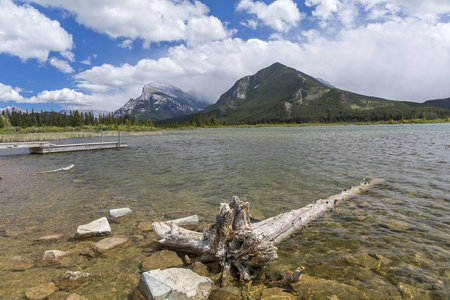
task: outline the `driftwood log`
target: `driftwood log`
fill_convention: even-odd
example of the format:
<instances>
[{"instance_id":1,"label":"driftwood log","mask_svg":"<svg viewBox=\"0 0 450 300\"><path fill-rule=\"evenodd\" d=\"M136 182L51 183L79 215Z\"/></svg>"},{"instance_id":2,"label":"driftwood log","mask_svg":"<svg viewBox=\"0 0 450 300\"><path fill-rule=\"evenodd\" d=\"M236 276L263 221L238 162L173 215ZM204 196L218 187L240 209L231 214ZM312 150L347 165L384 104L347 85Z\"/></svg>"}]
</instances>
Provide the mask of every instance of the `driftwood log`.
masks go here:
<instances>
[{"instance_id":1,"label":"driftwood log","mask_svg":"<svg viewBox=\"0 0 450 300\"><path fill-rule=\"evenodd\" d=\"M328 212L344 201L361 193L371 188L382 180L371 180L332 196L317 201L302 208L278 215L257 223L250 223L248 202L242 202L235 196L230 204L222 203L214 224L203 233L193 231L182 228L174 224L168 224L164 222L154 222L152 226L159 243L166 247L195 254L199 256L200 261L206 262L211 261L219 261L225 270L232 266L236 267L242 280L250 280L259 276L264 267L268 265L277 258L277 246L287 239L307 224Z\"/></svg>"},{"instance_id":2,"label":"driftwood log","mask_svg":"<svg viewBox=\"0 0 450 300\"><path fill-rule=\"evenodd\" d=\"M57 169L49 171L44 171L39 174L51 173L63 171L66 171L71 169L75 166L72 164L71 165Z\"/></svg>"}]
</instances>

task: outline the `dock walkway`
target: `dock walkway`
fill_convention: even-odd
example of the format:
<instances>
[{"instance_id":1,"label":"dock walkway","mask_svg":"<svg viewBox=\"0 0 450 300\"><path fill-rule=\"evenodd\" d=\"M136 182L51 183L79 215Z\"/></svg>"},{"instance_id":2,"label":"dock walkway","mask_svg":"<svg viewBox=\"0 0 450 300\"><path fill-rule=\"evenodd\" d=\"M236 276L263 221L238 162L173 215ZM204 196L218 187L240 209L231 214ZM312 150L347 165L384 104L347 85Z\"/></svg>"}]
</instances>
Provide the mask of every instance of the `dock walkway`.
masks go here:
<instances>
[{"instance_id":1,"label":"dock walkway","mask_svg":"<svg viewBox=\"0 0 450 300\"><path fill-rule=\"evenodd\" d=\"M43 154L54 153L69 152L80 151L97 150L108 149L127 148L127 142L99 142L97 143L90 143L76 144L54 145L42 146L34 147L30 147L29 150L31 154Z\"/></svg>"},{"instance_id":2,"label":"dock walkway","mask_svg":"<svg viewBox=\"0 0 450 300\"><path fill-rule=\"evenodd\" d=\"M14 142L0 143L0 149L10 149L21 148L40 147L44 147L54 145L46 141L40 141L38 142Z\"/></svg>"}]
</instances>

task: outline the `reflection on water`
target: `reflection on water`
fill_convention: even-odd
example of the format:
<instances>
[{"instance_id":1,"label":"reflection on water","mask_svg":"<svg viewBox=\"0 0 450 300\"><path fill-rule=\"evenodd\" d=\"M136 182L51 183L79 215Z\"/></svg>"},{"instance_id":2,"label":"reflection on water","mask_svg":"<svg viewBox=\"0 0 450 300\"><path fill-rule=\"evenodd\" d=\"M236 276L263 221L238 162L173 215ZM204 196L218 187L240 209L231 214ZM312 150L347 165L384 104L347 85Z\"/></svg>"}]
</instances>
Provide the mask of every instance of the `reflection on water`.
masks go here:
<instances>
[{"instance_id":1,"label":"reflection on water","mask_svg":"<svg viewBox=\"0 0 450 300\"><path fill-rule=\"evenodd\" d=\"M62 232L68 237L75 233L77 226L107 215L111 208L132 207L132 217L111 225L114 234L131 235L137 223L161 219L164 213L172 211L187 211L198 214L202 220L211 220L218 210L220 202L230 201L233 194L248 202L259 216L267 217L308 204L313 201L339 192L368 178L385 178L384 184L344 204L334 212L314 222L282 245L279 250L280 259L274 264L292 267L306 266L306 274L332 280L360 289L369 299L392 298L450 299L450 222L448 217L450 210L450 124L433 125L375 126L347 126L229 129L186 131L167 131L161 136L123 137L130 147L126 149L40 155L27 155L27 150L0 151L0 208L0 260L17 255L36 261L51 247L76 253L91 245L93 241L70 242L65 239L56 244L40 245L32 241L38 237ZM0 299L21 299L26 289L50 281L67 270L81 270L99 275L94 283L82 288L78 292L94 299L104 297L124 299L139 280L139 264L148 254L149 240L134 240L130 246L119 251L114 257L90 259L75 255L70 266L36 267L22 272L0 271ZM59 168L70 164L76 165L71 171L46 174L40 172ZM96 139L78 139L76 143L92 141ZM68 293L59 292L57 297L66 298Z\"/></svg>"}]
</instances>

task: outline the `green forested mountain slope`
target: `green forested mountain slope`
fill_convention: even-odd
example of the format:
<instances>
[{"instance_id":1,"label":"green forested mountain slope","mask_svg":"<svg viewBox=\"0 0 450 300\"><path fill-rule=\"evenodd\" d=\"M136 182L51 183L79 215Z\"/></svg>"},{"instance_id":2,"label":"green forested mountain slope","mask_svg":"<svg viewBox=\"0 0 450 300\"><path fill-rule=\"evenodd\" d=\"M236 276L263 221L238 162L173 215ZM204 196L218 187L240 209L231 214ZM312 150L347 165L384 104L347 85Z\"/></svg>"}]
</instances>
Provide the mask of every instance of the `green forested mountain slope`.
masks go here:
<instances>
[{"instance_id":1,"label":"green forested mountain slope","mask_svg":"<svg viewBox=\"0 0 450 300\"><path fill-rule=\"evenodd\" d=\"M242 123L240 122L252 123L268 121L293 121L301 123L318 121L323 122L350 121L373 121L406 118L445 118L450 113L445 104L446 99L438 103L431 101L418 105L405 102L389 100L361 95L331 87L308 75L278 63L276 63L250 76L243 77L234 84L232 88L225 92L216 103L206 108L201 114L206 115L215 114L219 121L223 122Z\"/></svg>"}]
</instances>

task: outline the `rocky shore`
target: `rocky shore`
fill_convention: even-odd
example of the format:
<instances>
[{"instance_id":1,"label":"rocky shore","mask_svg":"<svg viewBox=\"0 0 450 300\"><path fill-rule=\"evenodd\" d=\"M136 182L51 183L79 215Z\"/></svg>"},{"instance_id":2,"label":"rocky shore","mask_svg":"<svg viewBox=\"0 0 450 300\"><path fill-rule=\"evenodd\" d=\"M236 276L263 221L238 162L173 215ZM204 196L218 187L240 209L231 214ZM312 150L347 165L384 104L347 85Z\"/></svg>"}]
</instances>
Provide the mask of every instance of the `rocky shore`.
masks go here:
<instances>
[{"instance_id":1,"label":"rocky shore","mask_svg":"<svg viewBox=\"0 0 450 300\"><path fill-rule=\"evenodd\" d=\"M301 265L286 265L276 263L269 267L260 278L247 282L239 282L235 269L222 271L218 262L202 264L194 255L161 248L156 241L150 222L134 222L129 219L133 212L130 208L111 209L108 217L103 217L78 226L76 232L47 235L36 238L31 246L47 248L40 258L17 256L0 259L0 275L12 272L29 272L36 269L40 273L55 274L50 280L32 284L22 291L22 297L29 299L132 299L136 300L151 299L164 299L171 297L178 299L351 299L380 298L401 299L416 292L412 286L405 283L399 287L391 284L380 275L382 269L394 272L399 268L411 267L411 273L421 277L424 285L439 285L436 287L444 289L436 278L420 275L421 271L410 266L396 266L387 258L379 254L364 250L342 256L342 262L349 266L357 266L367 270L367 282L374 282L384 288L371 292L363 291L353 286L335 279L318 278L310 275L295 276L295 271ZM96 292L96 286L104 285L107 277L103 272L96 273L95 266L113 264L120 259L122 253L140 263L127 263L128 267L114 277L118 282L127 276L127 287L122 290L111 290L107 292ZM165 220L187 227L193 230L202 231L212 220L205 221L186 213L174 213L165 215ZM116 234L111 228L112 224L114 228L127 227L128 235ZM409 230L406 225L392 229L399 230ZM425 264L433 264L425 258L418 257ZM313 267L308 266L305 271L307 275ZM8 237L9 232L4 231L3 236ZM60 247L65 244L66 249Z\"/></svg>"}]
</instances>

